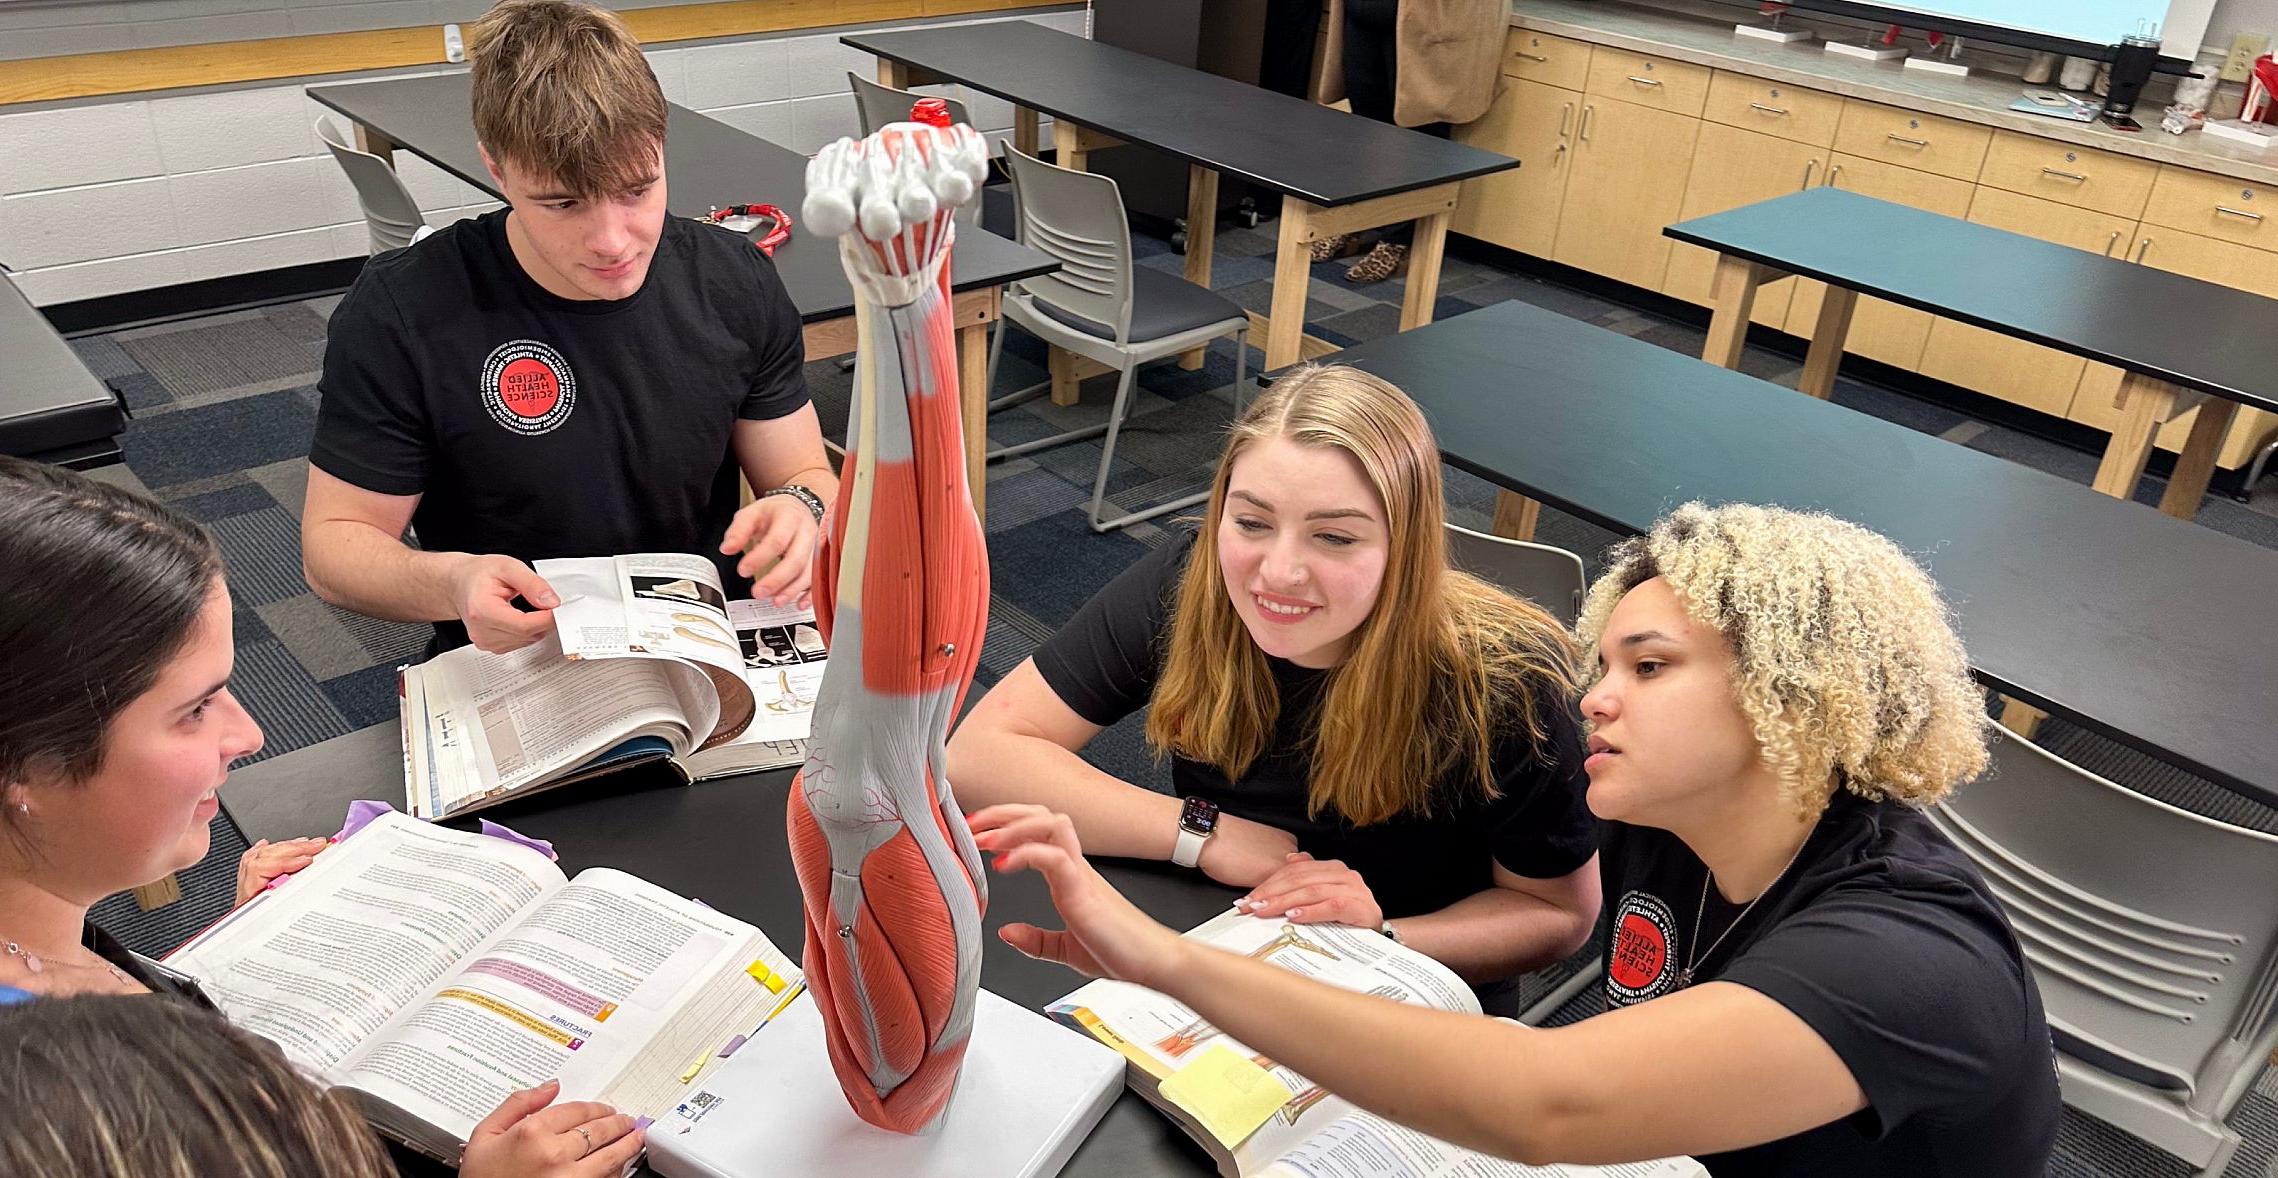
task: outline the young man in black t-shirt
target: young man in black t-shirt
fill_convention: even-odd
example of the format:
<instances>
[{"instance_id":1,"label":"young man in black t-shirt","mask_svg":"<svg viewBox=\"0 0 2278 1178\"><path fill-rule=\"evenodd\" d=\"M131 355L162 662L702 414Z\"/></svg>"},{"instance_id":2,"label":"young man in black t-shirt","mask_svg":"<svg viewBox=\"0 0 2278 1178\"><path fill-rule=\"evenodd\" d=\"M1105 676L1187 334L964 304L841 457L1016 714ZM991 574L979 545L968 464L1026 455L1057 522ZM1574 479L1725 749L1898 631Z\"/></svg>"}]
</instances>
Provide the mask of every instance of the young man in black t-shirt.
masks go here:
<instances>
[{"instance_id":1,"label":"young man in black t-shirt","mask_svg":"<svg viewBox=\"0 0 2278 1178\"><path fill-rule=\"evenodd\" d=\"M379 618L436 622L438 648L471 641L488 651L514 650L548 633L557 595L529 566L536 559L656 550L716 554L725 578L759 576L752 595L786 601L806 593L823 512L837 488L804 383L801 323L771 263L740 235L668 215L662 162L667 106L635 39L613 13L561 0L507 0L474 27L473 116L485 159L510 208L451 226L406 249L372 259L331 319L302 531L307 579L324 599ZM761 496L738 511L740 472Z\"/></svg>"},{"instance_id":2,"label":"young man in black t-shirt","mask_svg":"<svg viewBox=\"0 0 2278 1178\"><path fill-rule=\"evenodd\" d=\"M1610 929L1604 1014L1561 1028L1533 1028L1381 1002L1188 941L1144 916L1083 862L1073 819L1033 806L1000 806L971 816L978 846L1005 867L1043 871L1067 932L1008 925L1000 935L1027 953L1166 992L1222 1031L1357 1104L1438 1138L1528 1162L1620 1162L1691 1153L1716 1175L1870 1178L2041 1178L2061 1116L2053 1049L2030 968L1986 882L1924 810L1985 767L1985 708L1930 577L1887 540L1832 518L1762 508L1689 505L1612 554L1577 627L1600 667L1581 709L1591 725L1588 804L1610 826L1601 860Z\"/></svg>"}]
</instances>

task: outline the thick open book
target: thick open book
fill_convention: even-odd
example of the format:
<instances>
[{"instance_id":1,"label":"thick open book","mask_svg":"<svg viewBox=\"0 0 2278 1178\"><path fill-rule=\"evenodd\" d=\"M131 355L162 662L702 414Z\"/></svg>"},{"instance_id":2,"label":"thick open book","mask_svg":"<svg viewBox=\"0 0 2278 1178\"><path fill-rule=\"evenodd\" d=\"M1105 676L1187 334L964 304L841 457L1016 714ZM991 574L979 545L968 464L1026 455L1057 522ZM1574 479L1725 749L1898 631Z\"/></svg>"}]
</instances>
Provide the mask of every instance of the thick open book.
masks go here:
<instances>
[{"instance_id":1,"label":"thick open book","mask_svg":"<svg viewBox=\"0 0 2278 1178\"><path fill-rule=\"evenodd\" d=\"M801 972L756 928L622 872L596 867L568 879L542 852L510 838L458 832L388 812L325 851L310 867L240 908L170 956L168 965L194 976L234 1023L277 1042L292 1059L347 1092L380 1131L438 1159L453 1160L473 1127L509 1093L558 1076L563 1100L598 1099L637 1116L662 1117L740 1038L754 1032L801 990Z\"/></svg>"},{"instance_id":2,"label":"thick open book","mask_svg":"<svg viewBox=\"0 0 2278 1178\"><path fill-rule=\"evenodd\" d=\"M726 600L711 561L682 553L538 561L535 567L561 595L553 635L518 651L496 656L467 646L401 671L399 685L406 778L406 809L417 817L444 818L481 809L504 799L649 762L669 762L685 781L801 763L824 651L812 613Z\"/></svg>"},{"instance_id":3,"label":"thick open book","mask_svg":"<svg viewBox=\"0 0 2278 1178\"><path fill-rule=\"evenodd\" d=\"M1124 1054L1128 1084L1177 1123L1212 1155L1225 1178L1691 1178L1706 1172L1691 1159L1668 1159L1604 1167L1561 1165L1537 1167L1478 1154L1399 1126L1322 1090L1295 1072L1220 1032L1181 1003L1153 990L1120 982L1094 980L1051 1006L1048 1012ZM1325 982L1389 999L1475 1015L1482 1010L1468 985L1438 962L1374 932L1337 924L1303 925L1227 912L1185 935Z\"/></svg>"}]
</instances>

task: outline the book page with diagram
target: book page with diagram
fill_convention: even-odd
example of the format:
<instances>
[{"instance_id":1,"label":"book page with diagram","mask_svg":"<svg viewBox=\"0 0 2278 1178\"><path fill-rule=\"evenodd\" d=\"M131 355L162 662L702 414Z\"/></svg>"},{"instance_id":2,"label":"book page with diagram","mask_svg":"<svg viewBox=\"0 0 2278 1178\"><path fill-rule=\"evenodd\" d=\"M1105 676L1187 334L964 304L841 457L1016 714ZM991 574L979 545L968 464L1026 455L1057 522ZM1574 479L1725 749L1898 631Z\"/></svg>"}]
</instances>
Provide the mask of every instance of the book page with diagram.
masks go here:
<instances>
[{"instance_id":1,"label":"book page with diagram","mask_svg":"<svg viewBox=\"0 0 2278 1178\"><path fill-rule=\"evenodd\" d=\"M571 660L607 660L646 655L681 659L703 671L712 682L718 706L696 730L699 748L734 740L753 720L753 698L717 569L707 557L678 553L641 553L604 557L539 560L533 566L561 598L553 614L562 652Z\"/></svg>"}]
</instances>

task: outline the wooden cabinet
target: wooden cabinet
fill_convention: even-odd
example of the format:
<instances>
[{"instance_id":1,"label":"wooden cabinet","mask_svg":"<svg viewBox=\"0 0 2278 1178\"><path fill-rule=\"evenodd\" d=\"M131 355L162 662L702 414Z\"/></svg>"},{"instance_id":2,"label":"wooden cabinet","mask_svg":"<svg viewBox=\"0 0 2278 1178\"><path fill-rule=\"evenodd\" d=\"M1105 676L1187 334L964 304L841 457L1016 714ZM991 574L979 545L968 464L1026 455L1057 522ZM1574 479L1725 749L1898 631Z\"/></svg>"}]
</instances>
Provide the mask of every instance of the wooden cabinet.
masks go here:
<instances>
[{"instance_id":1,"label":"wooden cabinet","mask_svg":"<svg viewBox=\"0 0 2278 1178\"><path fill-rule=\"evenodd\" d=\"M1988 127L1853 99L1846 101L1833 146L1838 152L1967 181L1977 180L1992 133Z\"/></svg>"},{"instance_id":2,"label":"wooden cabinet","mask_svg":"<svg viewBox=\"0 0 2278 1178\"><path fill-rule=\"evenodd\" d=\"M1578 92L1585 86L1591 57L1591 46L1584 42L1547 34L1515 30L1507 36L1502 72L1506 75Z\"/></svg>"},{"instance_id":3,"label":"wooden cabinet","mask_svg":"<svg viewBox=\"0 0 2278 1178\"><path fill-rule=\"evenodd\" d=\"M2150 266L2278 299L2278 254L2172 229L2145 224L2129 244L2127 256ZM2121 415L2113 405L2123 376L2119 370L2102 364L2087 364L2068 414L2071 419L2108 431L2116 426ZM2237 467L2251 458L2256 442L2267 436L2278 419L2260 411L2242 407L2218 452L2218 467ZM2195 409L2161 427L2155 438L2158 447L2179 453L2199 411Z\"/></svg>"},{"instance_id":4,"label":"wooden cabinet","mask_svg":"<svg viewBox=\"0 0 2278 1178\"><path fill-rule=\"evenodd\" d=\"M1707 121L1701 127L1678 220L1686 220L1736 208L1807 188L1823 177L1828 155L1824 148ZM1700 247L1673 242L1663 292L1697 304L1708 304L1716 254ZM1755 322L1778 328L1785 324L1796 280L1783 280L1758 289L1752 317Z\"/></svg>"},{"instance_id":5,"label":"wooden cabinet","mask_svg":"<svg viewBox=\"0 0 2278 1178\"><path fill-rule=\"evenodd\" d=\"M1719 70L1710 84L1703 115L1706 120L1825 148L1832 143L1844 101L1836 95Z\"/></svg>"},{"instance_id":6,"label":"wooden cabinet","mask_svg":"<svg viewBox=\"0 0 2278 1178\"><path fill-rule=\"evenodd\" d=\"M1583 100L1580 93L1514 77L1505 77L1486 116L1455 130L1457 140L1518 159L1523 166L1465 182L1449 227L1453 230L1527 254L1546 257L1552 253L1568 177L1573 170L1573 134Z\"/></svg>"},{"instance_id":7,"label":"wooden cabinet","mask_svg":"<svg viewBox=\"0 0 2278 1178\"><path fill-rule=\"evenodd\" d=\"M2068 413L2086 361L2076 356L1941 318L1933 325L1919 370L1925 375L2058 416ZM1972 222L2096 253L2114 255L2134 230L2133 222L2107 214L1988 187L1979 187L1968 216ZM2071 292L2049 291L2047 298L2064 298Z\"/></svg>"},{"instance_id":8,"label":"wooden cabinet","mask_svg":"<svg viewBox=\"0 0 2278 1178\"><path fill-rule=\"evenodd\" d=\"M1964 181L1838 152L1833 156L1826 183L1864 195L1952 217L1968 215L1974 186ZM1910 371L1919 363L1933 318L1926 313L1867 297L1860 297L1847 338L1846 351ZM1808 340L1813 333L1825 290L1824 284L1798 279L1785 331Z\"/></svg>"},{"instance_id":9,"label":"wooden cabinet","mask_svg":"<svg viewBox=\"0 0 2278 1178\"><path fill-rule=\"evenodd\" d=\"M2154 183L2142 219L2148 225L2154 225L2264 249L2278 249L2278 186L2257 185L2213 174L2167 166Z\"/></svg>"},{"instance_id":10,"label":"wooden cabinet","mask_svg":"<svg viewBox=\"0 0 2278 1178\"><path fill-rule=\"evenodd\" d=\"M1586 94L1577 120L1572 165L1551 256L1557 261L1649 289L1658 289L1665 274L1671 242L1660 230L1678 219L1701 122L1695 117Z\"/></svg>"},{"instance_id":11,"label":"wooden cabinet","mask_svg":"<svg viewBox=\"0 0 2278 1178\"><path fill-rule=\"evenodd\" d=\"M1712 74L1708 67L1598 45L1592 52L1585 90L1588 94L1637 104L1697 119L1701 115Z\"/></svg>"},{"instance_id":12,"label":"wooden cabinet","mask_svg":"<svg viewBox=\"0 0 2278 1178\"><path fill-rule=\"evenodd\" d=\"M2160 164L2008 131L1995 133L1978 180L1979 184L2123 217L2131 221L2141 217Z\"/></svg>"}]
</instances>

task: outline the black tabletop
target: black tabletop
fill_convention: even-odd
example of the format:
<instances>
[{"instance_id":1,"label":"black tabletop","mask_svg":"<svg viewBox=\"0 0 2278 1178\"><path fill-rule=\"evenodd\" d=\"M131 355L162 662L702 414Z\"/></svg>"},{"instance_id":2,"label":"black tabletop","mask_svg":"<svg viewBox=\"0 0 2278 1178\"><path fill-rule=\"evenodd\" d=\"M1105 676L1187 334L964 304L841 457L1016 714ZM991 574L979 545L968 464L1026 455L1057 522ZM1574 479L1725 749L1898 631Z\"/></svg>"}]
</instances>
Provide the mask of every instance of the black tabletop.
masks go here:
<instances>
[{"instance_id":1,"label":"black tabletop","mask_svg":"<svg viewBox=\"0 0 2278 1178\"><path fill-rule=\"evenodd\" d=\"M627 871L756 925L795 959L802 950L803 912L785 835L790 771L778 770L688 786L666 785L634 773L550 791L486 812L484 816L553 843L567 873L603 865ZM402 763L397 725L382 724L235 771L222 789L223 803L248 839L283 839L336 831L351 799L375 798L403 805ZM1072 1178L1139 1177L1212 1174L1209 1156L1143 1100L1125 1091L1061 1173ZM1060 925L1040 876L990 873L982 985L1001 996L1037 1011L1083 983L1080 974L1029 959L998 941L995 931L1008 922ZM1223 911L1236 893L1169 865L1105 861L1101 869L1140 906L1174 928L1190 928Z\"/></svg>"},{"instance_id":2,"label":"black tabletop","mask_svg":"<svg viewBox=\"0 0 2278 1178\"><path fill-rule=\"evenodd\" d=\"M2278 553L1984 453L1515 301L1352 347L1337 357L1399 384L1426 410L1448 463L1621 533L1638 533L1683 501L1752 502L1828 512L1885 534L1925 563L1944 590L1978 678L1994 687L2259 801L2278 806L2278 698L2269 681L2278 660Z\"/></svg>"},{"instance_id":3,"label":"black tabletop","mask_svg":"<svg viewBox=\"0 0 2278 1178\"><path fill-rule=\"evenodd\" d=\"M700 218L716 205L773 203L799 217L807 157L675 104L670 108L665 158L670 212ZM465 72L308 89L311 97L496 198L499 194L482 161L470 116L470 78ZM815 323L851 315L855 300L834 245L795 225L793 235L772 257L802 320ZM952 262L952 287L957 290L994 286L1058 268L1048 256L972 226L961 226Z\"/></svg>"},{"instance_id":4,"label":"black tabletop","mask_svg":"<svg viewBox=\"0 0 2278 1178\"><path fill-rule=\"evenodd\" d=\"M101 455L117 454L117 437L125 428L126 418L118 397L89 370L10 277L0 275L0 382L0 453L69 465L83 465Z\"/></svg>"},{"instance_id":5,"label":"black tabletop","mask_svg":"<svg viewBox=\"0 0 2278 1178\"><path fill-rule=\"evenodd\" d=\"M1666 236L2217 395L2256 408L2278 411L2278 300L2189 277L1823 186L1669 226Z\"/></svg>"},{"instance_id":6,"label":"black tabletop","mask_svg":"<svg viewBox=\"0 0 2278 1178\"><path fill-rule=\"evenodd\" d=\"M1028 22L1018 21L842 36L849 46L942 76L1016 103L1320 205L1331 207L1518 167L1511 158L1357 116Z\"/></svg>"}]
</instances>

